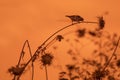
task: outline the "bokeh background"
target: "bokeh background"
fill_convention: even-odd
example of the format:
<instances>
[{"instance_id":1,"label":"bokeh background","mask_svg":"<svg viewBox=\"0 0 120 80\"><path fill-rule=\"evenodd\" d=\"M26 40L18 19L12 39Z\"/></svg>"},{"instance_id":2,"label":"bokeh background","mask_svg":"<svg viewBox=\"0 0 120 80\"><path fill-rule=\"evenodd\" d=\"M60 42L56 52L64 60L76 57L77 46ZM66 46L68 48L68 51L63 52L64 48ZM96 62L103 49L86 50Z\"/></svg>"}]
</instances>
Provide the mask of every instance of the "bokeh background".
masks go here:
<instances>
[{"instance_id":1,"label":"bokeh background","mask_svg":"<svg viewBox=\"0 0 120 80\"><path fill-rule=\"evenodd\" d=\"M92 21L96 20L96 16L98 16L102 15L105 17L106 25L105 29L110 32L114 33L114 32L119 34L120 32L119 28L120 24L120 11L119 9L120 5L120 1L118 0L63 0L65 1L61 0L0 0L0 80L11 80L11 76L7 73L7 69L13 65L15 65L18 60L22 46L25 40L29 40L32 48L32 52L34 52L37 47L51 34L57 30L61 28L66 25L70 24L71 21L67 18L66 19L65 15L77 14L80 15L86 19L84 20L88 20ZM55 73L51 73L54 75L50 75L52 76L51 79L55 77L54 76ZM40 80L36 78L35 80ZM45 78L41 79L44 80L45 80Z\"/></svg>"}]
</instances>

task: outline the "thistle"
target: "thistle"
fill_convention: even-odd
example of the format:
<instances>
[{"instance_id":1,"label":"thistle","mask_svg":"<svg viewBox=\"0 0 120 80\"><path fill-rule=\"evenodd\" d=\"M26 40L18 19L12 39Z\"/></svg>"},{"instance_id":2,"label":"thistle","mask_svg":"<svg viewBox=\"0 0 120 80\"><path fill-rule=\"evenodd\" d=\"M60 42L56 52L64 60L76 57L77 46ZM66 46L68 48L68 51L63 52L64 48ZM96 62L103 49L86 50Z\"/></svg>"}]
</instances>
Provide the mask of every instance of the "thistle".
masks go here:
<instances>
[{"instance_id":1,"label":"thistle","mask_svg":"<svg viewBox=\"0 0 120 80\"><path fill-rule=\"evenodd\" d=\"M50 53L46 53L41 56L41 61L43 65L51 65L52 63L53 57L54 59L53 55L50 54Z\"/></svg>"}]
</instances>

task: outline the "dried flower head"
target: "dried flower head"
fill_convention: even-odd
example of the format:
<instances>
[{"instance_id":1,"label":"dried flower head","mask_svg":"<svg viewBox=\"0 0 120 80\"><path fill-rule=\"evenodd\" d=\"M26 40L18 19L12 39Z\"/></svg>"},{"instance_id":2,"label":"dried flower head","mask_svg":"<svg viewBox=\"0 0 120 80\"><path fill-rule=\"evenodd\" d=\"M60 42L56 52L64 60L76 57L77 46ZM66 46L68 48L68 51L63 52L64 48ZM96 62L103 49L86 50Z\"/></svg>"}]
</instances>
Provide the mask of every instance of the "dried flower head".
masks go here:
<instances>
[{"instance_id":1,"label":"dried flower head","mask_svg":"<svg viewBox=\"0 0 120 80\"><path fill-rule=\"evenodd\" d=\"M53 59L53 55L50 54L50 53L46 53L41 56L41 61L43 65L51 65Z\"/></svg>"},{"instance_id":2,"label":"dried flower head","mask_svg":"<svg viewBox=\"0 0 120 80\"><path fill-rule=\"evenodd\" d=\"M64 72L60 72L59 75L59 77L61 78L65 77L63 76L66 75L66 72L62 71Z\"/></svg>"},{"instance_id":3,"label":"dried flower head","mask_svg":"<svg viewBox=\"0 0 120 80\"><path fill-rule=\"evenodd\" d=\"M96 80L101 80L101 78L105 77L105 73L102 71L98 69L99 70L95 70L92 75L92 77Z\"/></svg>"},{"instance_id":4,"label":"dried flower head","mask_svg":"<svg viewBox=\"0 0 120 80\"><path fill-rule=\"evenodd\" d=\"M115 80L114 76L108 76L108 80Z\"/></svg>"},{"instance_id":5,"label":"dried flower head","mask_svg":"<svg viewBox=\"0 0 120 80\"><path fill-rule=\"evenodd\" d=\"M11 74L15 75L19 75L23 73L24 69L24 67L12 67L8 69L8 72Z\"/></svg>"},{"instance_id":6,"label":"dried flower head","mask_svg":"<svg viewBox=\"0 0 120 80\"><path fill-rule=\"evenodd\" d=\"M66 65L67 69L70 71L75 69L75 65Z\"/></svg>"},{"instance_id":7,"label":"dried flower head","mask_svg":"<svg viewBox=\"0 0 120 80\"><path fill-rule=\"evenodd\" d=\"M61 41L63 39L64 39L62 35L57 35L56 40Z\"/></svg>"},{"instance_id":8,"label":"dried flower head","mask_svg":"<svg viewBox=\"0 0 120 80\"><path fill-rule=\"evenodd\" d=\"M97 17L98 19L99 24L98 22L99 25L99 29L103 29L105 25L105 22L102 15L101 17Z\"/></svg>"},{"instance_id":9,"label":"dried flower head","mask_svg":"<svg viewBox=\"0 0 120 80\"><path fill-rule=\"evenodd\" d=\"M97 35L95 31L90 31L88 32L92 37L93 35L93 37Z\"/></svg>"},{"instance_id":10,"label":"dried flower head","mask_svg":"<svg viewBox=\"0 0 120 80\"><path fill-rule=\"evenodd\" d=\"M118 60L117 60L116 64L119 69L120 67L120 59Z\"/></svg>"},{"instance_id":11,"label":"dried flower head","mask_svg":"<svg viewBox=\"0 0 120 80\"><path fill-rule=\"evenodd\" d=\"M77 30L78 37L84 37L86 30L87 29L81 29Z\"/></svg>"}]
</instances>

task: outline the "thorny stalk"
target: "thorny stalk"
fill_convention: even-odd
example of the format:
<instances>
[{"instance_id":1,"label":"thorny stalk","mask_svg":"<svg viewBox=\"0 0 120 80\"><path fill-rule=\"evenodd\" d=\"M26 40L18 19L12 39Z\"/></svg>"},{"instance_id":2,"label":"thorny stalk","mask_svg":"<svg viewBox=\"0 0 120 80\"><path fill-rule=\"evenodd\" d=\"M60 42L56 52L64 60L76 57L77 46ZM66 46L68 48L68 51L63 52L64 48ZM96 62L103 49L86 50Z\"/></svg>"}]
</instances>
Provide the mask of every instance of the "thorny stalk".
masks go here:
<instances>
[{"instance_id":1,"label":"thorny stalk","mask_svg":"<svg viewBox=\"0 0 120 80\"><path fill-rule=\"evenodd\" d=\"M111 56L107 62L106 63L103 69L102 68L103 73L107 67L112 59L116 53L116 51L118 47L120 39L120 35L117 42L117 43L113 52Z\"/></svg>"},{"instance_id":2,"label":"thorny stalk","mask_svg":"<svg viewBox=\"0 0 120 80\"><path fill-rule=\"evenodd\" d=\"M38 55L40 55L38 54L42 52L37 53L39 52L37 51L41 51L45 50L46 47L43 47L46 43L48 41L55 35L61 31L67 28L77 24L84 23L94 23L98 24L98 22L94 22L86 21L81 21L83 22L79 22L73 23L69 25L62 28L55 32L42 43L37 49L33 55L24 66L23 72L24 71L28 64ZM22 53L23 53L24 48L26 43L28 43L28 40L26 40L23 46L21 54ZM20 60L19 60L18 64L19 66L22 56L20 56ZM18 77L20 78L22 74Z\"/></svg>"}]
</instances>

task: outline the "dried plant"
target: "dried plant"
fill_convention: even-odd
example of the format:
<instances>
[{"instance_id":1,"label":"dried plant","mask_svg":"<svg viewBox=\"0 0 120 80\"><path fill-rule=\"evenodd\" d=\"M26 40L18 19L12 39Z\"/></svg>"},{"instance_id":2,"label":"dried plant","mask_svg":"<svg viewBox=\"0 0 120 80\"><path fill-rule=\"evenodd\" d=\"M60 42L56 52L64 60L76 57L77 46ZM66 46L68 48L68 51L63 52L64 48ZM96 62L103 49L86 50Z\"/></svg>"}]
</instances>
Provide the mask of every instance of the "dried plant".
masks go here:
<instances>
[{"instance_id":1,"label":"dried plant","mask_svg":"<svg viewBox=\"0 0 120 80\"><path fill-rule=\"evenodd\" d=\"M49 66L53 63L53 59L56 57L51 53L50 53L47 51L49 47L50 47L56 42L61 42L61 44L65 36L63 35L59 35L58 33L63 31L63 30L68 28L77 24L87 23L94 24L98 24L98 27L100 28L95 28L94 30L90 30L86 28L81 29L81 28L76 30L75 32L77 37L74 40L76 44L80 44L82 47L78 49L72 45L72 49L69 49L67 53L71 58L74 63L75 64L68 63L63 67L65 67L65 71L60 70L62 71L59 74L59 80L77 80L75 79L82 80L102 80L106 79L111 80L115 80L120 79L119 77L120 75L119 71L120 67L120 59L118 58L118 54L116 53L117 49L119 46L119 42L120 38L115 34L113 36L106 31L104 29L105 25L105 21L103 17L98 17L98 21L84 21L86 20L82 17L78 15L67 15L66 17L70 18L72 22L71 24L60 29L49 36L36 50L32 56L32 54L29 42L26 40L21 51L21 54L18 62L17 65L8 69L9 73L13 75L14 76L13 80L20 80L21 77L26 70L29 64L32 68L32 80L34 80L34 65L33 63L38 60L40 61L45 69L46 80L49 80L47 67ZM82 48L87 46L90 44L86 43L86 45L82 45L83 43L79 41L82 39L86 39L90 41L90 43L94 44L95 48L96 47L93 51L92 56L92 58L86 58L81 56L81 52ZM24 63L24 66L21 62L22 58L24 58L25 52L25 50L24 49L27 43L30 55L30 59ZM71 44L70 41L70 39L67 39L66 42ZM117 77L115 76L117 73ZM114 57L114 61L113 59ZM30 64L31 62L31 66Z\"/></svg>"}]
</instances>

